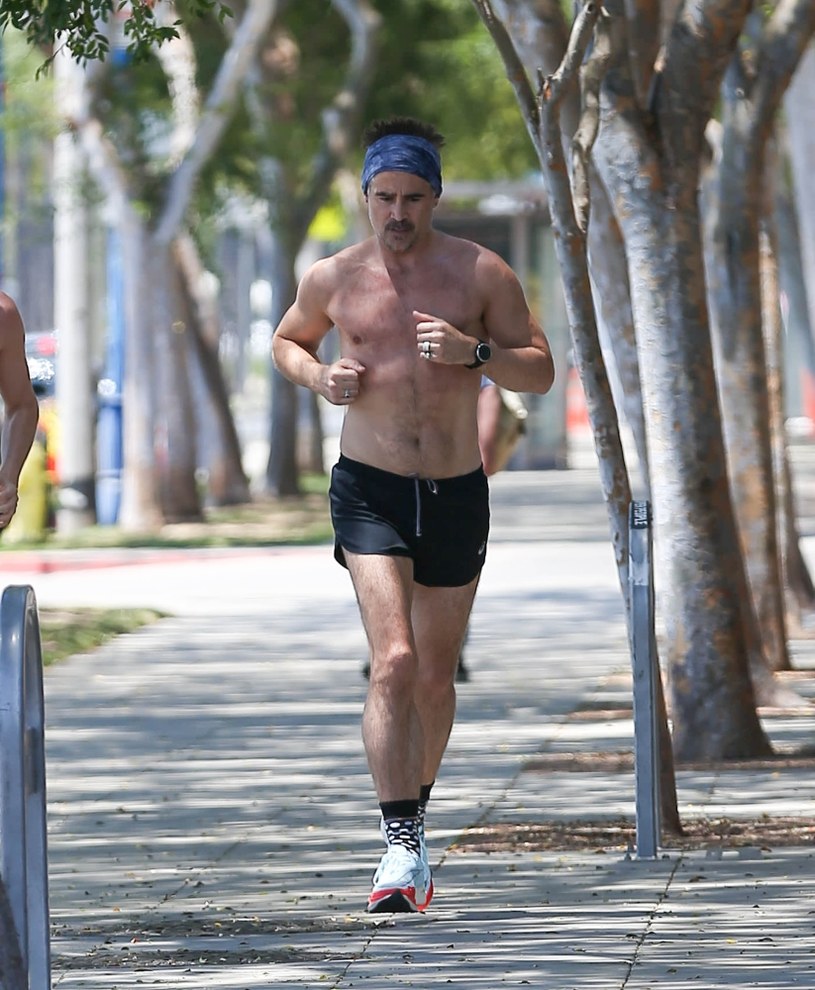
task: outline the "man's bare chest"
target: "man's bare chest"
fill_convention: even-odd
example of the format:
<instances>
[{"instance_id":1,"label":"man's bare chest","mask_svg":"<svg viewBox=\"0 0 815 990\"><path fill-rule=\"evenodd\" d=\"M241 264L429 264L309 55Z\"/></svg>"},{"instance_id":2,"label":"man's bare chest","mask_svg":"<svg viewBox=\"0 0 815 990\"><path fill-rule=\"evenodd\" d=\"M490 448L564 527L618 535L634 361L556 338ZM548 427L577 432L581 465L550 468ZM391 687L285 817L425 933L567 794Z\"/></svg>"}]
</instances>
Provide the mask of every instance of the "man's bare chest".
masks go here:
<instances>
[{"instance_id":1,"label":"man's bare chest","mask_svg":"<svg viewBox=\"0 0 815 990\"><path fill-rule=\"evenodd\" d=\"M416 313L421 313L449 323L463 332L468 332L481 323L482 307L476 293L460 279L448 273L427 272L421 277L397 279L382 276L368 277L349 281L338 289L333 299L329 315L342 336L354 345L386 339L394 343L400 339L415 347Z\"/></svg>"}]
</instances>

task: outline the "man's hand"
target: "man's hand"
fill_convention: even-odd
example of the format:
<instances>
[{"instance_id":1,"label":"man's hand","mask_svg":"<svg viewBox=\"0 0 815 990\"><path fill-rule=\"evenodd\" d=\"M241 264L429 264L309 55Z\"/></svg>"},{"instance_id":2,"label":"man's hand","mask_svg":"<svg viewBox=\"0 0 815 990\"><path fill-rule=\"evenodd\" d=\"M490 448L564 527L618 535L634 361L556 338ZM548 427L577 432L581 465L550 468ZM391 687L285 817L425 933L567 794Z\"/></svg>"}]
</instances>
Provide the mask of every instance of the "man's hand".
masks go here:
<instances>
[{"instance_id":1,"label":"man's hand","mask_svg":"<svg viewBox=\"0 0 815 990\"><path fill-rule=\"evenodd\" d=\"M18 491L17 486L11 483L0 480L0 529L5 528L10 522L16 510L18 502Z\"/></svg>"},{"instance_id":2,"label":"man's hand","mask_svg":"<svg viewBox=\"0 0 815 990\"><path fill-rule=\"evenodd\" d=\"M417 346L420 357L439 363L453 365L465 365L472 362L474 349L479 339L464 334L448 322L429 314L413 311L413 317L416 322Z\"/></svg>"},{"instance_id":3,"label":"man's hand","mask_svg":"<svg viewBox=\"0 0 815 990\"><path fill-rule=\"evenodd\" d=\"M351 358L341 358L336 362L325 367L320 390L327 400L336 405L349 405L358 397L361 387L361 378L366 368L359 362Z\"/></svg>"}]
</instances>

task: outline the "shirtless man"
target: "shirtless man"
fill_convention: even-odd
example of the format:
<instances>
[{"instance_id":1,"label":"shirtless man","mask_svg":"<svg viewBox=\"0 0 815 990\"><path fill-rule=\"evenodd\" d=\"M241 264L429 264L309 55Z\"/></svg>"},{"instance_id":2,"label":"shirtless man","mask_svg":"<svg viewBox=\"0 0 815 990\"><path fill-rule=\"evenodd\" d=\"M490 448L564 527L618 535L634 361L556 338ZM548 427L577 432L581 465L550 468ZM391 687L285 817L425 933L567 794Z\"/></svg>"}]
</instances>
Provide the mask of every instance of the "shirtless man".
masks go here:
<instances>
[{"instance_id":1,"label":"shirtless man","mask_svg":"<svg viewBox=\"0 0 815 990\"><path fill-rule=\"evenodd\" d=\"M39 415L38 402L32 386L25 354L25 334L22 319L15 303L7 294L0 292L0 398L3 404L3 423L0 435L0 530L8 526L17 508L19 477L35 437Z\"/></svg>"},{"instance_id":2,"label":"shirtless man","mask_svg":"<svg viewBox=\"0 0 815 990\"><path fill-rule=\"evenodd\" d=\"M432 218L441 193L440 135L431 127L408 117L374 123L367 132L362 187L374 236L314 264L302 278L295 303L282 318L273 340L274 361L283 375L346 409L339 460L332 473L330 499L337 560L349 569L369 644L370 679L362 723L364 746L382 814L381 829L388 847L376 871L367 910L371 912L424 911L434 893L424 837L424 811L454 722L456 666L485 555L489 524L488 489L479 454L476 409L484 365L493 381L512 390L545 394L553 384L554 368L545 334L530 313L517 277L497 255L474 243L433 229ZM317 348L332 326L339 332L340 358L329 365L320 361Z\"/></svg>"}]
</instances>

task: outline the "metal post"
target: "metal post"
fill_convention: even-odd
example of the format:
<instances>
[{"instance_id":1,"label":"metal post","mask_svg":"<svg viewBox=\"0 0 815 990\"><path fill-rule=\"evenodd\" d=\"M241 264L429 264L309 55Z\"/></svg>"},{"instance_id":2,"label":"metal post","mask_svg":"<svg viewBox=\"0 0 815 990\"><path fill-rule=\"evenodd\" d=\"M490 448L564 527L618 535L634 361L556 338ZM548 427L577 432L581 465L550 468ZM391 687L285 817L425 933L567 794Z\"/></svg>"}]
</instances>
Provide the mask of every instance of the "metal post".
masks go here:
<instances>
[{"instance_id":1,"label":"metal post","mask_svg":"<svg viewBox=\"0 0 815 990\"><path fill-rule=\"evenodd\" d=\"M657 854L660 838L660 797L659 742L657 711L655 607L652 554L651 506L648 501L633 501L629 508L629 597L631 613L631 651L632 657L635 766L636 852L638 858L654 858Z\"/></svg>"},{"instance_id":2,"label":"metal post","mask_svg":"<svg viewBox=\"0 0 815 990\"><path fill-rule=\"evenodd\" d=\"M108 233L107 256L107 292L108 332L105 367L97 388L99 408L97 424L97 469L96 492L97 522L101 525L114 525L118 522L120 509L123 462L123 414L122 393L124 373L124 348L125 326L124 303L125 290L121 238L119 231L111 227Z\"/></svg>"},{"instance_id":3,"label":"metal post","mask_svg":"<svg viewBox=\"0 0 815 990\"><path fill-rule=\"evenodd\" d=\"M2 872L25 970L28 975L28 990L50 990L50 949L47 860L44 739L44 711L41 649L35 596L31 586L13 586L5 589L0 600L0 838L2 842Z\"/></svg>"}]
</instances>

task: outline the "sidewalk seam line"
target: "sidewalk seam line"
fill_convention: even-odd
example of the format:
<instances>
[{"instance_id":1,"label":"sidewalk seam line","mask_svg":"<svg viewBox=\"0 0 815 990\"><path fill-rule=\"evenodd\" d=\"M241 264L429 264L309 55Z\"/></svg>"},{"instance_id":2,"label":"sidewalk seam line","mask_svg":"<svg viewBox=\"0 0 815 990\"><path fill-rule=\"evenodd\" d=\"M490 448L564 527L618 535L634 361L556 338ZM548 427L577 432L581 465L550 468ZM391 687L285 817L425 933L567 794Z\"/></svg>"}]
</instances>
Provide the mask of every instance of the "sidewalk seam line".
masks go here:
<instances>
[{"instance_id":1,"label":"sidewalk seam line","mask_svg":"<svg viewBox=\"0 0 815 990\"><path fill-rule=\"evenodd\" d=\"M633 954L621 986L619 990L625 990L630 978L637 963L641 948L652 929L653 923L663 903L667 897L679 866L684 862L685 856L683 852L677 859L669 875L663 890L649 916L642 932L635 944Z\"/></svg>"}]
</instances>

